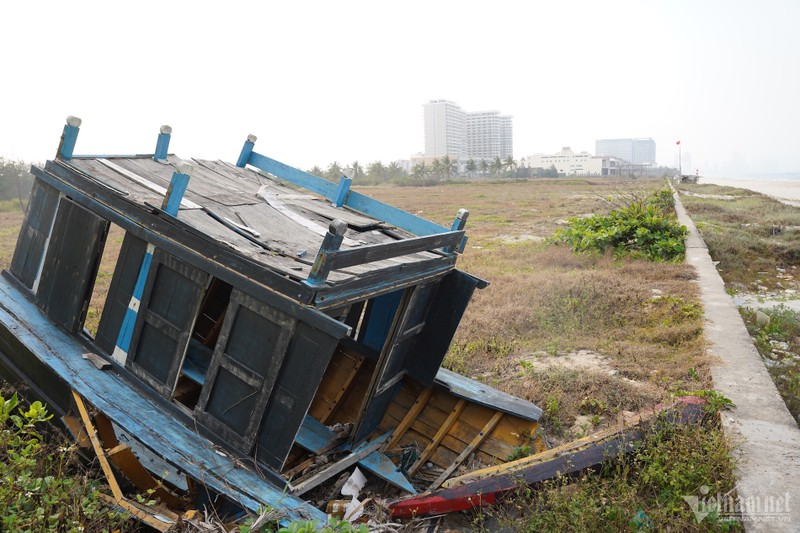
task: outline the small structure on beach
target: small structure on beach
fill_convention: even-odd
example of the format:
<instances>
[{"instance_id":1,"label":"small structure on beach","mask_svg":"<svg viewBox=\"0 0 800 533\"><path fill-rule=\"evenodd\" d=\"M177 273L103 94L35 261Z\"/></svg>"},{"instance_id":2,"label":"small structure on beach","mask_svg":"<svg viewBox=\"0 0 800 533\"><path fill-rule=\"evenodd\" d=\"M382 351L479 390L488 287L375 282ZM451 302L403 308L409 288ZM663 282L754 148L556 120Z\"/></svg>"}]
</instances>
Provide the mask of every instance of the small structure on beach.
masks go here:
<instances>
[{"instance_id":1,"label":"small structure on beach","mask_svg":"<svg viewBox=\"0 0 800 533\"><path fill-rule=\"evenodd\" d=\"M439 368L472 294L487 283L454 267L466 241L467 210L460 210L447 228L352 191L348 177L335 184L255 152L256 137L249 136L235 164L201 159L182 160L168 152L172 128L162 126L153 155L73 155L81 120L69 117L55 159L32 169L36 179L10 270L0 278L0 365L6 377L24 382L59 415L81 444L95 451L114 491L114 501L158 529L166 529L185 510L212 504L231 515L268 507L286 509L290 518L325 518L314 492L355 465L393 486L398 495L439 488L447 479L471 469L503 464L517 447L543 450L538 421L542 411L531 403ZM112 224L124 233L119 255L111 260L112 279L95 334L83 328ZM125 497L116 479L124 476L141 491L153 489L163 508L147 508Z\"/></svg>"}]
</instances>

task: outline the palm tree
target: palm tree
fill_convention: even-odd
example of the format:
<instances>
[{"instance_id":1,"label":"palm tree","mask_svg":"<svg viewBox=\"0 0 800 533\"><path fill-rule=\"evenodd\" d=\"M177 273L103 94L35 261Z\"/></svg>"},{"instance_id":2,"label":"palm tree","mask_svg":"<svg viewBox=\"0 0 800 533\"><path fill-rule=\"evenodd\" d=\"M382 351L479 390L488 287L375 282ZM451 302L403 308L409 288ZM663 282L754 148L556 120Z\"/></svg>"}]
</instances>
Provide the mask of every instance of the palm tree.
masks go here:
<instances>
[{"instance_id":1,"label":"palm tree","mask_svg":"<svg viewBox=\"0 0 800 533\"><path fill-rule=\"evenodd\" d=\"M477 165L474 159L471 158L467 161L465 169L467 173L467 177L472 177L472 176L477 169Z\"/></svg>"},{"instance_id":2,"label":"palm tree","mask_svg":"<svg viewBox=\"0 0 800 533\"><path fill-rule=\"evenodd\" d=\"M367 171L367 175L370 180L377 182L385 180L385 168L383 164L379 161L375 161L369 165Z\"/></svg>"},{"instance_id":3,"label":"palm tree","mask_svg":"<svg viewBox=\"0 0 800 533\"><path fill-rule=\"evenodd\" d=\"M398 178L405 177L405 173L402 167L395 161L388 164L387 169L388 179L393 180Z\"/></svg>"},{"instance_id":4,"label":"palm tree","mask_svg":"<svg viewBox=\"0 0 800 533\"><path fill-rule=\"evenodd\" d=\"M517 166L517 162L513 158L513 156L509 155L503 161L503 165L509 173L509 177L514 177L514 170Z\"/></svg>"},{"instance_id":5,"label":"palm tree","mask_svg":"<svg viewBox=\"0 0 800 533\"><path fill-rule=\"evenodd\" d=\"M504 166L502 161L500 157L499 156L495 156L495 158L490 165L491 170L492 172L492 176L499 174L502 170Z\"/></svg>"},{"instance_id":6,"label":"palm tree","mask_svg":"<svg viewBox=\"0 0 800 533\"><path fill-rule=\"evenodd\" d=\"M490 164L484 159L483 158L480 162L479 166L483 177L484 176L485 176L487 172L488 172L490 168Z\"/></svg>"},{"instance_id":7,"label":"palm tree","mask_svg":"<svg viewBox=\"0 0 800 533\"><path fill-rule=\"evenodd\" d=\"M456 161L450 159L449 155L445 155L441 160L441 171L445 179L448 180L452 178L455 174L457 170L457 165Z\"/></svg>"},{"instance_id":8,"label":"palm tree","mask_svg":"<svg viewBox=\"0 0 800 533\"><path fill-rule=\"evenodd\" d=\"M415 164L412 168L412 172L411 174L413 178L421 181L423 186L425 186L425 179L429 172L429 170L424 161Z\"/></svg>"},{"instance_id":9,"label":"palm tree","mask_svg":"<svg viewBox=\"0 0 800 533\"><path fill-rule=\"evenodd\" d=\"M431 174L438 179L440 179L443 170L441 161L437 158L432 161L430 169L430 174Z\"/></svg>"},{"instance_id":10,"label":"palm tree","mask_svg":"<svg viewBox=\"0 0 800 533\"><path fill-rule=\"evenodd\" d=\"M326 172L324 177L332 181L338 182L341 178L343 174L343 170L341 166L338 162L334 161L329 166Z\"/></svg>"},{"instance_id":11,"label":"palm tree","mask_svg":"<svg viewBox=\"0 0 800 533\"><path fill-rule=\"evenodd\" d=\"M309 173L316 176L320 177L324 177L325 175L325 171L321 168L319 166L315 165L315 166L311 168L308 172Z\"/></svg>"},{"instance_id":12,"label":"palm tree","mask_svg":"<svg viewBox=\"0 0 800 533\"><path fill-rule=\"evenodd\" d=\"M360 181L366 176L362 167L358 162L359 161L354 161L351 166L352 175L351 178L354 182L356 181Z\"/></svg>"}]
</instances>

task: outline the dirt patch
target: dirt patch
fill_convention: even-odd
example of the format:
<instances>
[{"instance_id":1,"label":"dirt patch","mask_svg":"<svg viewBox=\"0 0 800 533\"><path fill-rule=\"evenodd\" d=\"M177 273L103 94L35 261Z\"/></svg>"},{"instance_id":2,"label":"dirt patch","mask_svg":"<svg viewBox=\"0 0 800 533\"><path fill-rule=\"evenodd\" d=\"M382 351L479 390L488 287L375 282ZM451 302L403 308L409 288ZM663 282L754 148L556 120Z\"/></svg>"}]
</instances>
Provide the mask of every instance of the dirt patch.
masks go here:
<instances>
[{"instance_id":1,"label":"dirt patch","mask_svg":"<svg viewBox=\"0 0 800 533\"><path fill-rule=\"evenodd\" d=\"M523 242L542 242L546 240L546 238L540 236L527 234L517 235L502 234L497 236L497 240L508 244L513 244Z\"/></svg>"},{"instance_id":2,"label":"dirt patch","mask_svg":"<svg viewBox=\"0 0 800 533\"><path fill-rule=\"evenodd\" d=\"M650 383L637 381L621 375L618 369L613 366L614 360L610 357L591 350L578 350L563 354L551 354L541 351L521 356L517 364L512 370L516 373L529 369L536 371L563 370L570 370L586 372L595 372L611 376L615 376L627 383L639 387L647 387Z\"/></svg>"}]
</instances>

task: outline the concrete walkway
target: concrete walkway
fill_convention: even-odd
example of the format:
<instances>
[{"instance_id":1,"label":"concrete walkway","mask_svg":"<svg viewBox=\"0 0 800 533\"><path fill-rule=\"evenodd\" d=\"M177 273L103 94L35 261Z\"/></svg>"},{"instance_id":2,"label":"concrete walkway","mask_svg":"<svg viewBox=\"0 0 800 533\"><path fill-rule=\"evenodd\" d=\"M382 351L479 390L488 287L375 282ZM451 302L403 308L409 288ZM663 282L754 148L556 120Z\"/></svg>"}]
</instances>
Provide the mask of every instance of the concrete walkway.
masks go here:
<instances>
[{"instance_id":1,"label":"concrete walkway","mask_svg":"<svg viewBox=\"0 0 800 533\"><path fill-rule=\"evenodd\" d=\"M725 291L724 284L713 263L703 240L680 202L678 195L674 194L679 221L688 228L686 260L696 268L701 292L701 299L705 314L705 336L709 344L708 352L718 361L712 368L712 377L716 389L734 402L736 407L722 413L723 428L735 447L733 452L737 462L737 493L744 506L741 517L747 531L800 532L800 430L780 396L748 333L743 320L731 298ZM695 495L703 502L709 502L715 494L702 495Z\"/></svg>"}]
</instances>

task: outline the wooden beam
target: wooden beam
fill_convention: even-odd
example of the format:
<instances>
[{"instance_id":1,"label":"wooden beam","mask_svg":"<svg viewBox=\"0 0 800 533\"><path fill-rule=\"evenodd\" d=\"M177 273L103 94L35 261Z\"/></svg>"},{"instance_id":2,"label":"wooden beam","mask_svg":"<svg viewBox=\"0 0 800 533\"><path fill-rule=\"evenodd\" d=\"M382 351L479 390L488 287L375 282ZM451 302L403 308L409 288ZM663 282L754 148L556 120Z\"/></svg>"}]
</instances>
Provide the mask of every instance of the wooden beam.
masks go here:
<instances>
[{"instance_id":1,"label":"wooden beam","mask_svg":"<svg viewBox=\"0 0 800 533\"><path fill-rule=\"evenodd\" d=\"M92 422L90 416L81 396L73 390L72 394L85 429L88 435L113 495L113 498L107 498L114 504L122 508L139 520L159 531L165 532L171 528L177 520L177 515L166 510L158 509L159 518L145 508L141 507L126 499L117 481L105 451L99 439L97 431Z\"/></svg>"},{"instance_id":2,"label":"wooden beam","mask_svg":"<svg viewBox=\"0 0 800 533\"><path fill-rule=\"evenodd\" d=\"M420 394L406 415L396 427L391 436L384 449L391 449L397 444L420 413L425 407L433 391L432 388L425 388Z\"/></svg>"},{"instance_id":3,"label":"wooden beam","mask_svg":"<svg viewBox=\"0 0 800 533\"><path fill-rule=\"evenodd\" d=\"M462 413L467 404L466 400L461 399L453 409L448 417L439 429L432 440L425 449L417 460L408 471L409 476L413 475L420 466L431 456L447 434L452 426Z\"/></svg>"},{"instance_id":4,"label":"wooden beam","mask_svg":"<svg viewBox=\"0 0 800 533\"><path fill-rule=\"evenodd\" d=\"M124 496L117 482L105 452L98 436L97 431L92 422L86 407L81 396L73 390L72 394L80 415L82 421L100 463L102 469L106 477L113 495L116 500L122 500Z\"/></svg>"},{"instance_id":5,"label":"wooden beam","mask_svg":"<svg viewBox=\"0 0 800 533\"><path fill-rule=\"evenodd\" d=\"M504 414L503 412L497 411L470 443L469 445L465 447L459 455L432 484L428 487L428 491L437 489L469 456L489 435L500 421Z\"/></svg>"},{"instance_id":6,"label":"wooden beam","mask_svg":"<svg viewBox=\"0 0 800 533\"><path fill-rule=\"evenodd\" d=\"M466 233L462 230L442 233L428 236L410 238L392 242L368 245L349 249L332 251L328 255L328 261L331 270L339 269L421 252L442 248L452 247L459 244Z\"/></svg>"},{"instance_id":7,"label":"wooden beam","mask_svg":"<svg viewBox=\"0 0 800 533\"><path fill-rule=\"evenodd\" d=\"M300 481L297 485L292 486L292 494L299 496L325 482L333 476L354 465L367 456L381 447L388 437L388 432L382 436L370 442L363 443L356 448L348 455L344 458L328 466L304 480Z\"/></svg>"}]
</instances>

